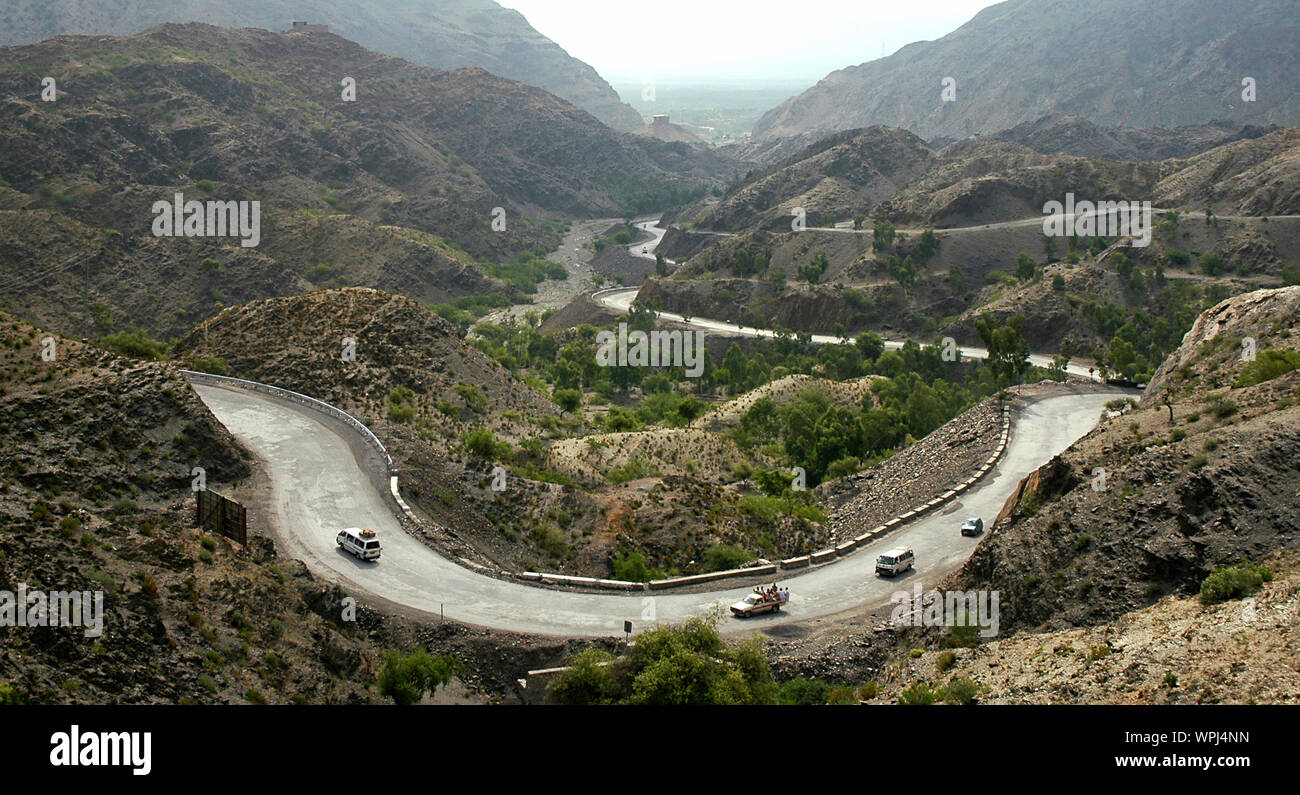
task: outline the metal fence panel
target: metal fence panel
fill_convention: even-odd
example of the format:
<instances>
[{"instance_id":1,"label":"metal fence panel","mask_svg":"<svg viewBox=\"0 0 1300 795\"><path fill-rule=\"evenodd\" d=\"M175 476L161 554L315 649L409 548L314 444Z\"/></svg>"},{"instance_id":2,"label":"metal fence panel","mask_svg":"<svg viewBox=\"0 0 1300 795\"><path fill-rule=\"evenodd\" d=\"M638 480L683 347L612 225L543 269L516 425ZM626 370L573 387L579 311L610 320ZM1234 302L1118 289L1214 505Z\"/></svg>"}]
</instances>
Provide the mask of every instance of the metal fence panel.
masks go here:
<instances>
[{"instance_id":1,"label":"metal fence panel","mask_svg":"<svg viewBox=\"0 0 1300 795\"><path fill-rule=\"evenodd\" d=\"M208 532L218 534L231 539L243 545L247 545L247 524L246 509L240 504L212 491L203 490L196 492L196 522L200 528Z\"/></svg>"}]
</instances>

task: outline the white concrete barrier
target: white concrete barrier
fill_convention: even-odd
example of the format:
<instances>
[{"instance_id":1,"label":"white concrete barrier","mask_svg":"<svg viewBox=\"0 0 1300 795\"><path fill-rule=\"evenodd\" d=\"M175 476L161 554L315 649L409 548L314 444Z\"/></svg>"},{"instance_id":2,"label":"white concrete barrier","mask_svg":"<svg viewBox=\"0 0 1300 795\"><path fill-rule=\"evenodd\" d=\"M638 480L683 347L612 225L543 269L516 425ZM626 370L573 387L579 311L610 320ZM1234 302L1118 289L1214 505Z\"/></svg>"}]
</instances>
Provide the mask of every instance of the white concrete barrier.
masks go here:
<instances>
[{"instance_id":1,"label":"white concrete barrier","mask_svg":"<svg viewBox=\"0 0 1300 795\"><path fill-rule=\"evenodd\" d=\"M710 582L723 579L753 576L766 576L776 574L778 569L777 564L767 564L761 566L677 577L650 581L646 586L652 590L657 590Z\"/></svg>"},{"instance_id":2,"label":"white concrete barrier","mask_svg":"<svg viewBox=\"0 0 1300 795\"><path fill-rule=\"evenodd\" d=\"M810 557L812 565L828 562L837 556L837 550L833 548L813 553Z\"/></svg>"},{"instance_id":3,"label":"white concrete barrier","mask_svg":"<svg viewBox=\"0 0 1300 795\"><path fill-rule=\"evenodd\" d=\"M561 585L571 585L595 588L621 590L645 590L645 583L550 573L525 572L520 576L526 579Z\"/></svg>"}]
</instances>

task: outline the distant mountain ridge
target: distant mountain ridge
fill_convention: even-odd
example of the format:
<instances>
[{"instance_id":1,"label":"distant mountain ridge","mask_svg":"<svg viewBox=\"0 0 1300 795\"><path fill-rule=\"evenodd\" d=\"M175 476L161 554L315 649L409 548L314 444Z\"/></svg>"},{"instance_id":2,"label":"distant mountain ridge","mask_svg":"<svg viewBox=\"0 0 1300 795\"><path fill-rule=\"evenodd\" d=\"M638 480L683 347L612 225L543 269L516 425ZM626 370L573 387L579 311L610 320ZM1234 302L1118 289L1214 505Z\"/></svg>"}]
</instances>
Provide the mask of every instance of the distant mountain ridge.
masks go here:
<instances>
[{"instance_id":1,"label":"distant mountain ridge","mask_svg":"<svg viewBox=\"0 0 1300 795\"><path fill-rule=\"evenodd\" d=\"M1279 128L1270 125L1260 126L1220 121L1202 125L1187 125L1171 129L1103 127L1083 118L1067 114L1050 114L1044 117L986 137L993 140L1019 143L1042 154L1064 153L1084 157L1134 162L1143 162L1174 158L1188 158L1230 142L1259 138Z\"/></svg>"},{"instance_id":2,"label":"distant mountain ridge","mask_svg":"<svg viewBox=\"0 0 1300 795\"><path fill-rule=\"evenodd\" d=\"M1104 0L1083 4L1067 0L1009 0L982 10L969 22L940 40L913 43L887 57L833 72L809 90L768 112L753 129L757 143L876 125L902 127L927 140L943 137L962 139L974 133L987 135L1055 113L1073 114L1103 126L1174 127L1226 119L1234 123L1292 125L1300 122L1300 89L1293 78L1300 72L1300 16L1295 0ZM941 93L945 77L954 79L955 101L945 101ZM1243 79L1254 79L1255 101L1243 101Z\"/></svg>"},{"instance_id":3,"label":"distant mountain ridge","mask_svg":"<svg viewBox=\"0 0 1300 795\"><path fill-rule=\"evenodd\" d=\"M574 57L534 29L520 13L486 0L62 0L8 0L0 12L0 45L30 44L56 35L132 35L163 23L203 22L225 27L259 27L278 32L289 28L293 20L329 25L331 31L374 50L445 70L475 65L497 75L542 88L590 112L607 125L627 133L641 128L643 120L592 67Z\"/></svg>"},{"instance_id":4,"label":"distant mountain ridge","mask_svg":"<svg viewBox=\"0 0 1300 795\"><path fill-rule=\"evenodd\" d=\"M615 216L654 209L721 183L715 154L612 131L589 114L547 92L473 68L442 71L372 52L333 34L290 35L193 23L164 25L134 37L56 37L34 45L0 49L0 252L0 291L8 311L64 333L84 336L130 326L164 338L179 335L226 305L332 286L376 286L429 304L493 294L513 302L536 266L504 264L551 251L559 242L557 216ZM231 238L154 236L150 207L177 194L196 200L260 202L261 244L247 249ZM57 79L57 101L41 101L41 75ZM356 79L356 101L345 101L338 82L344 74Z\"/></svg>"},{"instance_id":5,"label":"distant mountain ridge","mask_svg":"<svg viewBox=\"0 0 1300 795\"><path fill-rule=\"evenodd\" d=\"M1158 207L1212 207L1216 213L1264 216L1300 214L1300 126L1264 132L1262 128L1209 125L1177 131L1108 129L1075 118L1058 123L1029 124L990 138L964 140L937 151L907 130L878 126L834 133L767 168L753 170L727 190L719 201L682 211L678 218L700 229L730 232L788 232L794 208L803 208L812 227L861 217L887 221L902 226L948 228L1014 221L1039 215L1045 202L1072 192L1116 201L1146 196ZM1122 159L1075 154L1078 148L1126 149L1151 140L1152 151L1190 152L1188 156ZM1084 131L1078 140L1054 135L1061 131ZM1227 142L1200 150L1220 138Z\"/></svg>"}]
</instances>

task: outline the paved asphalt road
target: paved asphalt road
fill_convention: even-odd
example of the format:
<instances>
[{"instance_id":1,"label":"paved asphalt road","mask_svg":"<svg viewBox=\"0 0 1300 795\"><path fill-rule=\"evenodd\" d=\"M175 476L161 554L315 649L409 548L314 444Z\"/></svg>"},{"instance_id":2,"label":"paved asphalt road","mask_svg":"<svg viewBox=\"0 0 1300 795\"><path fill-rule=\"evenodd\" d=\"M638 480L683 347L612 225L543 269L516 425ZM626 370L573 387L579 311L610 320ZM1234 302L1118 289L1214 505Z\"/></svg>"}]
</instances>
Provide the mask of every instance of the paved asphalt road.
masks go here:
<instances>
[{"instance_id":1,"label":"paved asphalt road","mask_svg":"<svg viewBox=\"0 0 1300 795\"><path fill-rule=\"evenodd\" d=\"M732 336L775 337L775 331L737 325L724 321L692 317L686 325L709 332ZM602 290L592 294L592 301L616 313L627 313L639 292L639 287ZM1085 364L1072 363L1065 368L1070 375L1087 379L1100 380ZM853 339L821 334L812 334L811 339L814 344L851 344ZM986 350L978 347L958 346L962 358L986 359L988 355ZM1053 357L1042 354L1031 354L1029 359L1032 364L1048 369L1052 364ZM685 322L681 315L660 310L656 315L660 319L678 322ZM897 350L903 348L903 341L885 340L885 349Z\"/></svg>"},{"instance_id":2,"label":"paved asphalt road","mask_svg":"<svg viewBox=\"0 0 1300 795\"><path fill-rule=\"evenodd\" d=\"M692 317L687 325L704 331L734 336L775 337L775 331L737 325L721 320ZM640 288L613 288L594 292L591 299L599 305L617 313L627 313L637 297ZM653 240L637 243L627 248L634 256L653 259L655 250L667 232L659 227L657 219L637 221L635 225L640 229L654 236ZM1072 363L1065 368L1070 375L1095 380L1100 380L1086 364ZM811 339L814 344L848 344L853 340L825 334L812 334ZM984 348L959 346L962 358L986 359L988 354ZM1028 358L1032 364L1048 369L1053 363L1052 355L1034 354ZM685 322L682 315L662 311L656 313L659 318L680 323ZM904 346L902 341L886 340L885 349L899 350ZM1009 222L1005 225L1021 224L1034 221L1024 221Z\"/></svg>"},{"instance_id":3,"label":"paved asphalt road","mask_svg":"<svg viewBox=\"0 0 1300 795\"><path fill-rule=\"evenodd\" d=\"M402 530L385 499L362 470L341 431L313 411L262 394L195 383L194 388L222 423L265 462L270 484L267 510L285 555L302 560L317 575L406 608L475 625L550 635L620 636L624 619L631 619L637 632L652 623L641 618L651 606L655 620L671 623L741 599L750 588L725 587L706 593L613 594L564 592L496 579L449 561ZM1020 480L1091 429L1112 393L1099 391L1046 399L1031 405L1016 418L1011 440L997 469L940 512L920 519L841 560L781 581L791 587L791 602L781 614L741 620L728 617L722 630L738 631L879 607L899 588L911 589L918 581L928 588L967 559L979 539L962 537L957 530L965 516L981 516L989 524ZM373 527L385 545L382 560L364 564L337 549L334 538L339 529L351 526ZM875 578L873 561L879 553L895 545L909 545L916 551L916 570L894 582Z\"/></svg>"}]
</instances>

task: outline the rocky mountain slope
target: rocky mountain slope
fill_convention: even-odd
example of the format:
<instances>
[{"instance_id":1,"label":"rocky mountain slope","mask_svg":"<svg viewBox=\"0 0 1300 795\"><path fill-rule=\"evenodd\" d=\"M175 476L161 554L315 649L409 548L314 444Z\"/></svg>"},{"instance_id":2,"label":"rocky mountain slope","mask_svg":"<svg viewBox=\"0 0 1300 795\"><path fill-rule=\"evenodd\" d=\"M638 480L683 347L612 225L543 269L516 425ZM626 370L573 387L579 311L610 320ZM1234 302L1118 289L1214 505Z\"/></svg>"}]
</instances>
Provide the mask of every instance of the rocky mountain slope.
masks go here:
<instances>
[{"instance_id":1,"label":"rocky mountain slope","mask_svg":"<svg viewBox=\"0 0 1300 795\"><path fill-rule=\"evenodd\" d=\"M1171 128L1138 128L1101 126L1083 117L1061 113L1051 113L1043 117L984 137L988 139L1018 143L1042 154L1064 153L1083 157L1137 162L1175 158L1187 158L1235 141L1256 138L1273 131L1274 127L1245 124L1222 121L1198 125L1187 125Z\"/></svg>"},{"instance_id":2,"label":"rocky mountain slope","mask_svg":"<svg viewBox=\"0 0 1300 795\"><path fill-rule=\"evenodd\" d=\"M252 513L248 546L201 532L194 524L193 466L204 467L209 489L238 499L259 480L255 463L214 417L172 365L124 358L75 340L63 338L0 313L0 591L88 590L104 592L103 634L93 638L74 628L5 627L0 645L0 703L55 704L183 704L392 703L375 683L387 651L425 647L433 655L449 654L464 665L458 683L424 702L512 700L521 671L555 665L574 651L566 641L490 632L447 623L434 626L379 613L358 599L354 618L343 613L345 591L315 579L301 562L281 558Z\"/></svg>"},{"instance_id":3,"label":"rocky mountain slope","mask_svg":"<svg viewBox=\"0 0 1300 795\"><path fill-rule=\"evenodd\" d=\"M1217 214L1280 215L1297 213L1297 138L1300 127L1271 131L1211 127L1179 146L1159 143L1149 131L1113 131L1114 147L1101 142L1095 148L1129 156L1122 158L1084 156L1054 145L1055 135L1039 128L994 139L966 140L935 151L905 130L877 127L834 134L770 167L749 173L715 204L679 210L677 218L700 228L725 231L788 231L791 209L802 206L809 214L810 227L867 216L903 227L957 227L1041 217L1045 201L1062 201L1068 192L1091 201L1152 200L1156 207L1211 206ZM1153 154L1160 151L1194 151L1193 157L1132 157L1138 150ZM1201 151L1200 145L1218 141L1217 135L1229 141Z\"/></svg>"},{"instance_id":4,"label":"rocky mountain slope","mask_svg":"<svg viewBox=\"0 0 1300 795\"><path fill-rule=\"evenodd\" d=\"M822 216L840 219L864 215L934 167L938 157L920 139L903 130L881 127L845 132L808 147L768 169L749 174L719 202L694 219L700 227L725 231L756 228L789 231L794 208L804 208L814 226Z\"/></svg>"},{"instance_id":5,"label":"rocky mountain slope","mask_svg":"<svg viewBox=\"0 0 1300 795\"><path fill-rule=\"evenodd\" d=\"M1094 201L1152 200L1156 207L1212 207L1217 214L1295 214L1298 189L1296 141L1300 126L1218 145L1190 158L1133 158L1129 160L1074 155L1059 150L1047 154L1013 140L968 140L936 152L903 130L875 129L841 133L806 148L769 169L750 174L715 205L681 217L704 229L788 231L789 208L805 207L821 225L866 216L908 227L971 226L1040 217L1048 200L1062 201L1067 192ZM1029 135L1030 143L1049 149Z\"/></svg>"},{"instance_id":6,"label":"rocky mountain slope","mask_svg":"<svg viewBox=\"0 0 1300 795\"><path fill-rule=\"evenodd\" d=\"M274 560L274 548L254 542L246 548L195 530L191 467L204 467L209 488L224 492L251 474L250 460L171 366L123 359L83 343L54 336L0 314L0 414L3 418L4 453L0 469L0 590L14 592L21 583L32 589L101 591L105 594L103 636L88 639L79 628L6 628L0 654L0 679L24 701L34 703L244 703L250 700L367 701L379 651L353 629L339 629L338 593L313 581L304 569Z\"/></svg>"},{"instance_id":7,"label":"rocky mountain slope","mask_svg":"<svg viewBox=\"0 0 1300 795\"><path fill-rule=\"evenodd\" d=\"M811 89L770 111L755 126L754 137L761 142L809 133L820 135L877 124L906 128L927 140L941 136L960 140L974 133L990 134L1057 112L1076 115L1105 126L1170 127L1227 119L1234 123L1293 125L1300 122L1300 96L1292 78L1298 68L1294 40L1299 30L1294 5L1286 0L1108 0L1091 4L1081 16L1079 5L1065 0L1008 0L985 9L955 31L935 41L912 43L888 57L833 72ZM1243 77L1255 78L1255 101L1243 102ZM943 79L955 80L955 101L943 101Z\"/></svg>"},{"instance_id":8,"label":"rocky mountain slope","mask_svg":"<svg viewBox=\"0 0 1300 795\"><path fill-rule=\"evenodd\" d=\"M596 511L582 495L556 485L512 476L504 493L490 489L493 467L511 463L514 447L534 438L539 455L542 435L565 434L559 423L561 411L543 395L465 341L461 332L411 299L366 288L349 288L253 302L222 311L181 340L176 353L184 363L306 394L341 408L367 424L388 447L407 499L427 521L428 543L454 557L466 557L486 565L522 570L545 558L546 535L508 537L501 526L526 528L549 511L584 517L571 528L576 535L591 524ZM491 449L469 449L464 442L471 431L491 433Z\"/></svg>"},{"instance_id":9,"label":"rocky mountain slope","mask_svg":"<svg viewBox=\"0 0 1300 795\"><path fill-rule=\"evenodd\" d=\"M1294 334L1300 287L1238 295L1203 313L1139 401L1116 401L1099 428L1024 481L967 564L939 586L939 591L981 589L999 592L999 636L989 640L943 628L889 628L889 608L878 612L876 631L824 638L816 651L784 655L782 666L855 682L873 681L859 696L868 703L922 703L931 697L964 703L1104 703L1137 704L1293 703L1297 697L1295 614L1300 568L1300 528L1295 519L1300 480L1295 461L1300 355Z\"/></svg>"},{"instance_id":10,"label":"rocky mountain slope","mask_svg":"<svg viewBox=\"0 0 1300 795\"><path fill-rule=\"evenodd\" d=\"M1233 213L1259 216L1300 214L1300 126L1274 132L1256 139L1239 141L1216 148L1184 161L1174 161L1178 167L1155 186L1153 199L1160 206L1186 205L1203 202L1214 207L1219 214Z\"/></svg>"},{"instance_id":11,"label":"rocky mountain slope","mask_svg":"<svg viewBox=\"0 0 1300 795\"><path fill-rule=\"evenodd\" d=\"M1016 143L971 141L946 150L930 170L903 188L877 209L876 216L900 225L945 227L968 226L1042 216L1044 203L1052 199L1063 201L1068 191L1095 201L1135 199L1148 195L1160 175L1163 164L1133 163L1084 158L1065 154L1043 155Z\"/></svg>"},{"instance_id":12,"label":"rocky mountain slope","mask_svg":"<svg viewBox=\"0 0 1300 795\"><path fill-rule=\"evenodd\" d=\"M9 307L73 333L94 333L97 314L162 335L175 334L228 303L341 282L397 289L427 302L494 292L511 297L515 290L484 275L475 258L500 263L558 242L555 227L534 219L571 213L609 215L701 188L717 161L691 149L614 133L586 113L546 93L475 69L442 72L373 53L331 34L290 35L196 25L167 25L131 38L56 38L37 45L0 50L0 213L0 231L17 255L2 265ZM242 247L230 238L153 237L153 203L178 193L199 201L259 201L264 222L257 247ZM57 79L58 100L41 102L41 75ZM344 101L339 83L345 76L357 80L357 101ZM140 310L157 299L153 313Z\"/></svg>"},{"instance_id":13,"label":"rocky mountain slope","mask_svg":"<svg viewBox=\"0 0 1300 795\"><path fill-rule=\"evenodd\" d=\"M875 678L875 693L863 699L867 704L895 704L906 693L915 693L917 681L935 692L955 681L970 680L969 694L981 704L1294 704L1300 691L1300 672L1294 662L1298 650L1294 624L1300 580L1300 555L1279 552L1264 561L1275 577L1251 597L1208 606L1195 597L1170 595L1152 605L1097 625L1043 633L1019 632L970 648L942 649L943 641L936 633L903 635ZM924 649L915 657L912 648Z\"/></svg>"},{"instance_id":14,"label":"rocky mountain slope","mask_svg":"<svg viewBox=\"0 0 1300 795\"><path fill-rule=\"evenodd\" d=\"M292 19L327 25L331 31L368 48L441 70L477 66L496 75L539 87L584 109L609 126L629 133L643 125L640 116L591 68L536 31L521 14L489 0L366 0L357 3L338 0L236 0L232 3L209 0L118 0L108 4L91 0L68 0L54 4L38 0L13 0L0 13L0 45L30 44L56 35L132 35L159 24L197 22L230 27L257 27L276 32L289 29Z\"/></svg>"},{"instance_id":15,"label":"rocky mountain slope","mask_svg":"<svg viewBox=\"0 0 1300 795\"><path fill-rule=\"evenodd\" d=\"M994 529L955 578L954 587L998 589L1002 595L1003 628L1058 628L1100 623L1150 604L1164 594L1193 594L1215 567L1263 560L1275 552L1292 551L1300 544L1300 468L1296 454L1300 445L1300 341L1294 327L1300 303L1300 286L1254 292L1226 300L1203 314L1156 375L1140 403L1118 406L1100 427L1028 479L1021 493L1009 502Z\"/></svg>"},{"instance_id":16,"label":"rocky mountain slope","mask_svg":"<svg viewBox=\"0 0 1300 795\"><path fill-rule=\"evenodd\" d=\"M308 394L373 422L392 427L407 424L390 419L391 394L394 389L409 389L416 394L405 402L415 407L430 432L454 436L469 426L468 419L514 436L525 432L528 420L559 414L548 398L516 379L492 359L466 343L454 327L412 299L367 288L345 288L252 302L227 309L201 324L180 342L175 354L183 361L221 360L227 374ZM437 407L440 401L453 401L456 410L444 412ZM456 390L461 383L473 388L467 396Z\"/></svg>"}]
</instances>

